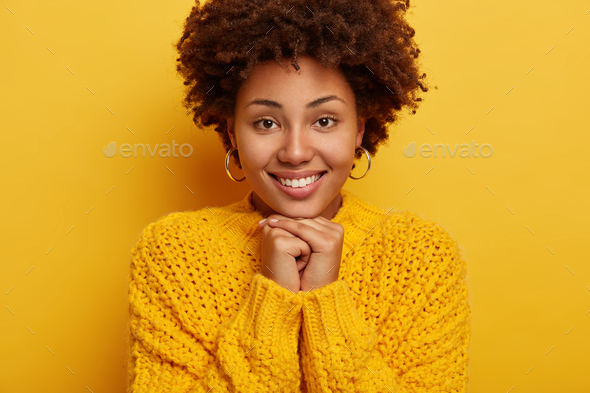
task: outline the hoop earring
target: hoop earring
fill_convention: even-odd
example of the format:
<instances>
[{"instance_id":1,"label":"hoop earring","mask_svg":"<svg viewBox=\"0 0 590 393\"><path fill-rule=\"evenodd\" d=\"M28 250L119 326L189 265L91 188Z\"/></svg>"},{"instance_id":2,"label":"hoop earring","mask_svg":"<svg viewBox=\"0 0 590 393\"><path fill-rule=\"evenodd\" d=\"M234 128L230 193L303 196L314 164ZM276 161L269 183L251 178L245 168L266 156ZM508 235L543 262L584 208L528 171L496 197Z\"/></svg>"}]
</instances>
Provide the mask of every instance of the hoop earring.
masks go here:
<instances>
[{"instance_id":1,"label":"hoop earring","mask_svg":"<svg viewBox=\"0 0 590 393\"><path fill-rule=\"evenodd\" d=\"M235 150L237 150L237 148L232 147L228 152L226 155L225 164L225 168L228 175L232 180L236 182L240 182L244 180L246 178L245 175L242 179L238 180L231 175L229 168L229 160L231 153Z\"/></svg>"},{"instance_id":2,"label":"hoop earring","mask_svg":"<svg viewBox=\"0 0 590 393\"><path fill-rule=\"evenodd\" d=\"M370 169L371 165L371 159L369 153L364 147L360 146L359 146L365 153L368 159L368 167L365 173L360 177L356 178L349 174L349 177L355 180L357 180L363 178L367 174Z\"/></svg>"}]
</instances>

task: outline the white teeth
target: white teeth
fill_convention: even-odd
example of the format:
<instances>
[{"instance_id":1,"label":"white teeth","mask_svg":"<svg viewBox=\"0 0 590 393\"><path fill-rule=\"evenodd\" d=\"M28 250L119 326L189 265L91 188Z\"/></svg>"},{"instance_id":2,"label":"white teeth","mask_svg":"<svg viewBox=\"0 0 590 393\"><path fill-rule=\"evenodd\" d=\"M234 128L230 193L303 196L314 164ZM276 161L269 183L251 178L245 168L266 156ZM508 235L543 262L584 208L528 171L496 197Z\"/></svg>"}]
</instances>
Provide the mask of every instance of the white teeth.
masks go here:
<instances>
[{"instance_id":1,"label":"white teeth","mask_svg":"<svg viewBox=\"0 0 590 393\"><path fill-rule=\"evenodd\" d=\"M278 178L281 184L286 186L290 186L294 188L301 188L312 183L316 181L320 178L321 174L316 175L305 178L297 179L292 179L294 180L288 179Z\"/></svg>"}]
</instances>

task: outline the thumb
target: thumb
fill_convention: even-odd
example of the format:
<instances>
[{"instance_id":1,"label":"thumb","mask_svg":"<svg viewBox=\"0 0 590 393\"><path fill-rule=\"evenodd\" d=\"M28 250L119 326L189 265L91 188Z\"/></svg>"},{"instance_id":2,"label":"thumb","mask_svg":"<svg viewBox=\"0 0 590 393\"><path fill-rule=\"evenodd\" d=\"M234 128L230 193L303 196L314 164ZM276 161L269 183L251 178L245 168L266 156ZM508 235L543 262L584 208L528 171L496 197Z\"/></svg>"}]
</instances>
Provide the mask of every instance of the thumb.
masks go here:
<instances>
[{"instance_id":1,"label":"thumb","mask_svg":"<svg viewBox=\"0 0 590 393\"><path fill-rule=\"evenodd\" d=\"M309 262L312 252L312 250L308 243L300 239L298 239L300 244L300 253L298 257L296 259L296 264L298 271L301 271L306 267Z\"/></svg>"}]
</instances>

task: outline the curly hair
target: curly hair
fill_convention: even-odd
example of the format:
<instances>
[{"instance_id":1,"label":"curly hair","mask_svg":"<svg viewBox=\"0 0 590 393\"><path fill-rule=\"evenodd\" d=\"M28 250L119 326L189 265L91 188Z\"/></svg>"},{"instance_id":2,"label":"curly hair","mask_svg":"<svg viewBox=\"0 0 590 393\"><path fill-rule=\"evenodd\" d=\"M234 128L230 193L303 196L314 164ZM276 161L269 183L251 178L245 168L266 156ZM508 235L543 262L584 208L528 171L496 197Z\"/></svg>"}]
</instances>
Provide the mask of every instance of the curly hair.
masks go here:
<instances>
[{"instance_id":1,"label":"curly hair","mask_svg":"<svg viewBox=\"0 0 590 393\"><path fill-rule=\"evenodd\" d=\"M306 54L318 60L323 67L332 67L340 69L355 95L357 116L366 120L362 144L371 156L375 155L379 146L388 140L387 123L393 123L404 106L412 113L416 113L420 98L415 97L417 89L427 92L429 88L421 81L427 74L420 75L416 61L420 52L413 39L415 31L403 17L409 6L409 0L394 2L387 0L314 0L310 1L292 0L211 0L203 5L197 2L186 19L182 36L174 45L179 54L177 71L183 77L186 88L183 105L194 112L193 120L200 130L213 124L227 152L232 146L227 130L227 119L234 116L236 94L256 63L274 59L284 68L289 68L282 61L282 57L292 57L291 65L298 71L297 54ZM363 152L357 149L354 158L360 158ZM238 155L234 162L241 168Z\"/></svg>"}]
</instances>

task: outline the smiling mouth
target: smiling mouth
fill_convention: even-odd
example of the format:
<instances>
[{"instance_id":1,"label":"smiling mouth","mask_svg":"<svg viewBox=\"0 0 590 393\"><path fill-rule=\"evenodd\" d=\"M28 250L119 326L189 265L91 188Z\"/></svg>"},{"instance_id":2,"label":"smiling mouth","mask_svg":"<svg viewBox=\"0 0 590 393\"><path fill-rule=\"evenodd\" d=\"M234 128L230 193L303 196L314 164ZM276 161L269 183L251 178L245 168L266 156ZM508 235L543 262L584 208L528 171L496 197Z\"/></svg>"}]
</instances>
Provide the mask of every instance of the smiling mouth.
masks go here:
<instances>
[{"instance_id":1,"label":"smiling mouth","mask_svg":"<svg viewBox=\"0 0 590 393\"><path fill-rule=\"evenodd\" d=\"M326 171L318 173L320 174L319 178L315 181L318 181L328 172ZM281 184L280 179L275 175L271 173L268 174L271 176ZM297 180L299 180L298 178Z\"/></svg>"}]
</instances>

